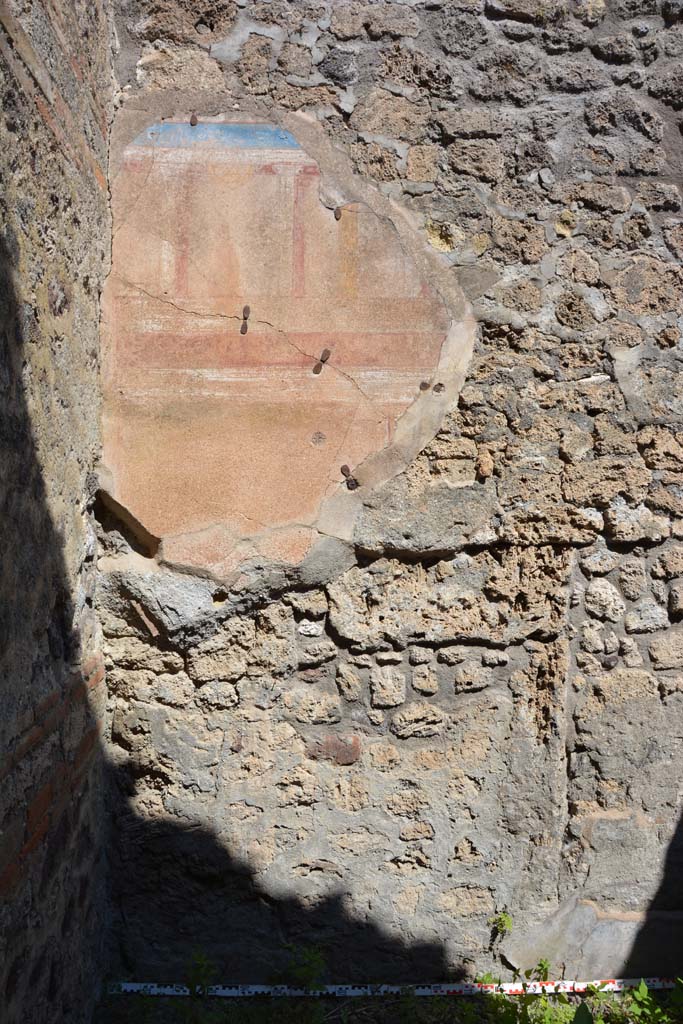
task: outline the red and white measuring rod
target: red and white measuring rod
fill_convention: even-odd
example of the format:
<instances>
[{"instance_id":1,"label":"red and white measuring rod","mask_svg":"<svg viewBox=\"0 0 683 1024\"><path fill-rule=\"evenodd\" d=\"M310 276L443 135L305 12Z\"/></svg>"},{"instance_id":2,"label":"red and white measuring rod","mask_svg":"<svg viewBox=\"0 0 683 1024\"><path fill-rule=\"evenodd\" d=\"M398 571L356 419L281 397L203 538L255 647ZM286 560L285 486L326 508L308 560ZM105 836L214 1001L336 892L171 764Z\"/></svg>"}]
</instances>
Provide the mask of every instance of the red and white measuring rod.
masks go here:
<instances>
[{"instance_id":1,"label":"red and white measuring rod","mask_svg":"<svg viewBox=\"0 0 683 1024\"><path fill-rule=\"evenodd\" d=\"M649 989L671 989L675 987L675 979L659 978L603 979L588 981L571 981L565 980L542 982L536 981L504 983L451 983L395 985L355 985L351 984L329 985L313 990L284 985L213 985L206 988L206 996L220 998L271 997L310 998L333 997L370 997L407 994L418 996L470 996L499 994L514 995L531 994L584 993L591 988L597 988L603 991L619 992L637 988L643 979ZM186 985L125 982L111 984L109 994L141 994L153 996L190 996L190 990Z\"/></svg>"}]
</instances>

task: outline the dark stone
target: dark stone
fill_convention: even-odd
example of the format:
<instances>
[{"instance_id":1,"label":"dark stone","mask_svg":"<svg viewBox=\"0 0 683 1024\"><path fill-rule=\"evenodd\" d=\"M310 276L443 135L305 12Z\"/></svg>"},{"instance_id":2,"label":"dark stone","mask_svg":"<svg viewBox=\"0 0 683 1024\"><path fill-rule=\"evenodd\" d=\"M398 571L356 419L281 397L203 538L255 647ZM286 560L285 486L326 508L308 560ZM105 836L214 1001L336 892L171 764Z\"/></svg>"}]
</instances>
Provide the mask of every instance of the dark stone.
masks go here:
<instances>
[{"instance_id":1,"label":"dark stone","mask_svg":"<svg viewBox=\"0 0 683 1024\"><path fill-rule=\"evenodd\" d=\"M357 68L354 54L334 47L326 55L318 66L318 69L322 75L339 85L349 85L357 79Z\"/></svg>"},{"instance_id":2,"label":"dark stone","mask_svg":"<svg viewBox=\"0 0 683 1024\"><path fill-rule=\"evenodd\" d=\"M664 103L676 110L683 108L683 67L677 63L666 72L660 70L651 74L648 89L651 95L659 99Z\"/></svg>"},{"instance_id":3,"label":"dark stone","mask_svg":"<svg viewBox=\"0 0 683 1024\"><path fill-rule=\"evenodd\" d=\"M30 958L28 952L24 947L15 957L8 971L5 984L5 999L6 1005L10 1004L16 995L19 985L19 981L23 976Z\"/></svg>"},{"instance_id":4,"label":"dark stone","mask_svg":"<svg viewBox=\"0 0 683 1024\"><path fill-rule=\"evenodd\" d=\"M488 41L488 33L476 15L447 10L441 16L440 28L436 32L436 39L447 53L464 58L470 57L475 50L485 45Z\"/></svg>"},{"instance_id":5,"label":"dark stone","mask_svg":"<svg viewBox=\"0 0 683 1024\"><path fill-rule=\"evenodd\" d=\"M679 20L683 18L683 0L665 0L662 4L662 14L665 20L670 23Z\"/></svg>"}]
</instances>

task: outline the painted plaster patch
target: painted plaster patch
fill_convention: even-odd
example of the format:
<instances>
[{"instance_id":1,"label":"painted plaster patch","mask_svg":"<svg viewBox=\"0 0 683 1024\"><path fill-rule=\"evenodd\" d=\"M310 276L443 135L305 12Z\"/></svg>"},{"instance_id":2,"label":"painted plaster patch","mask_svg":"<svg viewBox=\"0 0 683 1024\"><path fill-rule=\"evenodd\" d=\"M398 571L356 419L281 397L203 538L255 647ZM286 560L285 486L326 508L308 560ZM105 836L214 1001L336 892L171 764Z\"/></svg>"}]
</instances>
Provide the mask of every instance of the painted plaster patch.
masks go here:
<instances>
[{"instance_id":1,"label":"painted plaster patch","mask_svg":"<svg viewBox=\"0 0 683 1024\"><path fill-rule=\"evenodd\" d=\"M105 401L104 410L104 458L111 495L160 541L163 560L227 579L253 559L291 566L304 561L322 535L350 541L356 513L370 488L402 469L418 442L432 437L450 393L455 368L451 311L408 253L394 225L363 202L347 201L332 209L321 202L320 168L288 130L269 124L167 121L149 126L124 147L112 194L114 223L113 263L104 298Z\"/></svg>"}]
</instances>

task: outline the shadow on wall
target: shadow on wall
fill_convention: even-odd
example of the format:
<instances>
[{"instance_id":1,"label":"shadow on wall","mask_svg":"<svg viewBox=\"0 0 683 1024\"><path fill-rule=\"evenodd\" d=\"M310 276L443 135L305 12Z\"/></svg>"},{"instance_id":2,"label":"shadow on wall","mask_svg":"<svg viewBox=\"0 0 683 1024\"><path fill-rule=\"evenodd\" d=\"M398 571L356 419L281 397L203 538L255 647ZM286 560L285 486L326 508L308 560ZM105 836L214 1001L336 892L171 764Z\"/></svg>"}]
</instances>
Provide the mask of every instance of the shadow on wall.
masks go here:
<instances>
[{"instance_id":1,"label":"shadow on wall","mask_svg":"<svg viewBox=\"0 0 683 1024\"><path fill-rule=\"evenodd\" d=\"M101 858L107 832L101 808L100 765L104 759L97 733L91 676L81 670L83 655L92 649L93 634L82 635L83 623L94 623L88 597L83 608L74 609L60 534L52 522L25 391L29 366L25 339L41 333L15 295L11 266L19 257L13 238L8 234L0 245L0 533L2 545L0 588L0 668L3 691L3 759L0 774L0 997L6 1023L85 1021L97 986L98 951L105 929L101 889ZM203 950L216 965L219 980L247 982L270 980L289 960L286 944L316 947L327 961L329 979L395 982L457 980L466 970L449 966L441 943L407 944L382 932L373 922L354 918L340 892L311 907L294 898L274 898L260 888L247 864L232 856L208 829L139 818L129 805L135 777L109 764L105 786L109 795L112 929L111 975L150 981L182 980L194 951ZM683 956L683 827L680 823L666 857L663 879L623 970L625 976L680 974ZM48 398L34 379L32 396Z\"/></svg>"},{"instance_id":2,"label":"shadow on wall","mask_svg":"<svg viewBox=\"0 0 683 1024\"><path fill-rule=\"evenodd\" d=\"M683 977L683 814L669 845L664 863L661 882L646 914L645 919L637 934L622 973L622 977Z\"/></svg>"},{"instance_id":3,"label":"shadow on wall","mask_svg":"<svg viewBox=\"0 0 683 1024\"><path fill-rule=\"evenodd\" d=\"M296 898L273 897L260 887L248 865L235 857L203 826L183 828L163 821L141 820L130 808L126 795L135 780L121 771L113 776L116 807L112 824L116 835L111 844L114 913L120 916L126 941L114 950L112 970L119 969L121 979L161 982L184 980L194 952L204 953L216 968L216 982L271 983L292 958L288 945L315 949L326 963L326 982L404 983L464 979L465 969L449 967L441 943L408 944L382 931L376 924L356 918L346 905L341 891L307 908ZM368 862L368 872L374 872L374 863Z\"/></svg>"},{"instance_id":4,"label":"shadow on wall","mask_svg":"<svg viewBox=\"0 0 683 1024\"><path fill-rule=\"evenodd\" d=\"M50 516L47 489L56 481L44 480L31 420L27 387L33 401L59 401L61 397L32 377L26 347L38 339L47 346L39 324L21 320L30 307L19 302L12 278L20 254L11 234L0 240L0 449L0 538L2 542L2 575L0 581L0 663L5 721L24 719L28 727L6 738L9 774L0 785L0 965L0 999L6 1024L34 1021L75 1023L89 1019L89 1001L97 991L99 949L109 926L112 952L109 975L159 981L183 980L194 951L204 950L215 964L221 980L267 981L291 959L286 944L316 947L328 961L329 978L396 981L455 978L462 973L448 969L440 944L409 945L385 934L371 922L354 919L338 894L308 909L295 899L274 899L258 887L247 865L233 857L208 830L140 819L127 800L135 778L107 763L96 726L101 712L80 666L93 648L94 621L91 607L75 608L61 537ZM101 861L107 844L111 861L110 922L105 921ZM102 784L109 797L107 825L101 802ZM130 940L125 948L117 943L123 931ZM82 637L83 621L93 625Z\"/></svg>"},{"instance_id":5,"label":"shadow on wall","mask_svg":"<svg viewBox=\"0 0 683 1024\"><path fill-rule=\"evenodd\" d=\"M139 819L127 801L135 778L107 763L97 728L103 709L101 676L86 669L98 639L90 594L77 608L71 596L74 587L64 554L64 539L52 520L48 493L63 481L44 477L31 415L37 401L47 408L64 398L45 380L37 380L38 357L50 357L47 330L15 292L13 269L19 263L19 250L10 229L0 236L0 489L0 684L3 694L0 751L0 1005L3 1024L87 1024L102 976L102 943L108 931L112 955L108 975L162 981L183 980L194 952L203 949L215 964L220 978L243 981L268 980L291 959L285 944L316 947L328 960L330 978L396 981L446 978L444 951L437 943L411 946L386 936L372 923L352 919L340 894L308 909L294 899L273 899L259 888L246 865L233 857L207 830ZM105 913L103 856L108 842L112 864L109 914ZM50 425L41 408L36 419L49 434ZM132 941L124 948L117 943L123 931ZM112 797L104 809L102 794Z\"/></svg>"},{"instance_id":6,"label":"shadow on wall","mask_svg":"<svg viewBox=\"0 0 683 1024\"><path fill-rule=\"evenodd\" d=\"M93 990L98 943L103 933L100 863L104 830L99 801L99 764L103 759L87 683L80 666L93 638L80 635L91 614L88 607L75 610L62 550L63 538L52 523L25 391L29 368L25 336L41 331L16 297L11 272L19 252L10 233L0 244L0 536L2 543L2 574L0 582L0 646L5 734L0 793L0 994L9 1024L27 1019L78 1021L83 991ZM248 982L269 980L288 961L287 944L316 947L327 958L330 979L398 982L455 979L466 972L450 967L439 942L411 945L384 934L373 922L354 919L340 892L309 908L296 899L274 898L260 888L246 863L233 857L207 829L139 819L127 801L135 778L109 765L107 787L112 796L112 904L114 920L126 926L114 929L112 971L124 977L161 981L182 979L194 950L203 950L215 964L221 979ZM680 822L666 857L663 879L623 969L624 976L681 974L683 959L683 826ZM33 378L33 398L49 398ZM129 937L124 947L116 939L124 933Z\"/></svg>"},{"instance_id":7,"label":"shadow on wall","mask_svg":"<svg viewBox=\"0 0 683 1024\"><path fill-rule=\"evenodd\" d=\"M88 1021L100 969L103 893L101 791L98 768L101 759L90 689L97 674L93 664L82 669L83 653L93 649L95 622L89 597L76 610L64 555L64 539L52 520L47 489L65 487L61 452L68 451L68 440L54 436L54 480L45 481L35 431L43 428L49 436L53 412L65 399L43 368L52 358L48 325L41 323L41 309L20 300L14 285L20 245L7 221L0 229L0 688L2 695L0 730L0 1013L3 1023ZM0 216L13 216L0 200ZM79 496L69 496L71 509Z\"/></svg>"},{"instance_id":8,"label":"shadow on wall","mask_svg":"<svg viewBox=\"0 0 683 1024\"><path fill-rule=\"evenodd\" d=\"M109 847L117 861L113 866L115 909L122 919L127 943L116 948L113 959L121 979L159 982L184 980L193 953L204 952L216 968L216 982L268 983L290 960L287 944L317 949L327 965L326 982L407 983L449 981L470 978L477 965L450 966L441 943L408 944L386 934L375 923L355 919L346 907L343 892L328 897L317 906L306 908L299 900L270 896L256 881L247 863L234 857L204 826L181 828L174 824L142 820L130 809L125 794L135 782L123 772L114 776L116 808L113 821L116 837ZM662 880L621 972L615 964L616 977L683 977L683 818L667 850Z\"/></svg>"}]
</instances>

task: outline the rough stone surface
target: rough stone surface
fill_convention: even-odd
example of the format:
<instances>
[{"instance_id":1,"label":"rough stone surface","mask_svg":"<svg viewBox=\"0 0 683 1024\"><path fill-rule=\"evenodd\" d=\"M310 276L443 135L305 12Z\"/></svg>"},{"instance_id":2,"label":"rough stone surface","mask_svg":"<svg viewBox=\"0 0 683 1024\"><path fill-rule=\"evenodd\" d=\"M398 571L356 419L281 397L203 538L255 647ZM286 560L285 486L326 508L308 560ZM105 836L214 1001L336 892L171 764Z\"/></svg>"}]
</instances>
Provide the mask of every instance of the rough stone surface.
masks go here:
<instances>
[{"instance_id":1,"label":"rough stone surface","mask_svg":"<svg viewBox=\"0 0 683 1024\"><path fill-rule=\"evenodd\" d=\"M116 522L102 524L102 610L112 674L111 723L131 721L110 739L128 804L118 803L115 890L122 911L116 931L132 963L178 971L188 942L172 925L182 916L189 935L200 929L221 959L221 914L229 913L242 952L236 974L262 978L280 955L280 938L311 936L359 978L371 948L375 979L470 974L501 963L488 918L504 908L514 919L505 957L525 967L546 955L566 974L661 973L676 942L676 885L683 558L681 337L680 46L678 23L668 6L499 0L450 4L301 2L234 5L190 76L202 44L178 32L139 24L134 4L119 3L120 71L138 132L163 117L263 119L292 130L331 187L319 193L329 210L349 199L335 177L346 158L374 187L374 210L410 224L472 304L480 332L462 391L449 397L422 446L359 498L359 511L343 552L297 577L274 573L260 590L183 577L188 599L173 598L172 567L160 574L153 545L130 551ZM139 896L158 875L167 873L168 910L150 915ZM168 821L176 858L143 834ZM321 137L335 148L329 161Z\"/></svg>"},{"instance_id":2,"label":"rough stone surface","mask_svg":"<svg viewBox=\"0 0 683 1024\"><path fill-rule=\"evenodd\" d=\"M102 758L99 736L105 705L101 637L94 612L96 539L92 514L94 467L99 452L98 298L108 263L110 230L106 167L112 88L110 23L101 3L85 0L63 3L0 4L0 403L0 680L0 1017L5 1024L89 1023L105 966L104 820Z\"/></svg>"},{"instance_id":3,"label":"rough stone surface","mask_svg":"<svg viewBox=\"0 0 683 1024\"><path fill-rule=\"evenodd\" d=\"M323 474L272 477L273 450L286 468L292 445L270 443L269 468L224 426L165 461L179 472L173 493L150 471L136 481L145 508L117 490L124 461L99 475L99 613L106 637L113 974L168 980L183 978L193 949L204 948L226 980L266 980L287 957L285 943L321 946L333 980L405 981L460 976L551 959L553 972L594 977L680 971L681 737L683 733L683 449L680 3L517 0L402 2L116 0L118 103L108 171L114 204L141 196L120 220L113 247L121 276L150 293L136 299L109 278L108 297L129 305L128 340L144 366L117 378L121 391L147 391L150 411L167 393L149 371L182 370L201 409L227 347L290 330L235 286L235 261L246 252L240 212L266 237L253 194L236 215L206 204L206 175L222 180L215 160L183 159L161 189L162 148L140 157L153 196L126 186L126 147L155 125L267 124L294 137L320 181L306 218L314 224L320 305L306 329L324 332L345 311L337 290L330 302L323 242L369 219L372 260L361 281L365 321L380 324L371 282L404 276L398 292L446 309L450 326L478 335L465 380L466 350L444 351L437 380L434 353L399 346L419 426L404 411L366 479L341 429ZM8 438L25 438L2 478L24 480L4 497L3 550L24 552L4 576L8 750L47 737L2 790L1 884L27 868L0 919L1 994L16 1020L69 1014L68 998L91 977L99 882L94 805L86 795L59 820L43 810L62 766L88 757L87 727L100 696L41 733L32 732L66 686L64 642L79 614L81 651L96 649L92 554L83 520L98 432L94 321L109 235L105 192L94 183L106 149L107 38L99 6L35 2L9 5L25 37L2 15L4 159L12 184L1 208L17 282L14 313L23 350L3 375ZM269 482L269 550L240 550L233 565L225 556L234 538L187 534L225 523L236 506L251 516ZM344 501L316 520L315 558L306 531L273 549L274 517L319 502L321 479ZM163 466L171 421L188 431L188 409L180 402L139 442L119 446L142 466ZM198 367L184 346L179 367L151 366L163 324L212 359ZM336 400L355 391L331 358L313 378ZM218 494L216 517L176 529L172 517ZM269 302L286 255L275 237L262 259ZM224 469L226 451L238 452L248 507ZM505 909L514 928L503 944L491 931L490 916ZM282 211L291 211L291 183L278 165L267 185L283 189ZM192 472L207 461L218 468L202 492ZM377 437L365 428L353 451L378 451ZM327 426L315 425L306 453L314 458ZM163 283L187 253L186 277ZM102 328L107 342L116 326L108 305ZM371 349L355 311L349 326ZM238 333L245 304L252 308L245 336ZM166 539L191 536L195 553ZM157 262L146 266L137 231ZM264 186L263 209L278 208Z\"/></svg>"}]
</instances>

